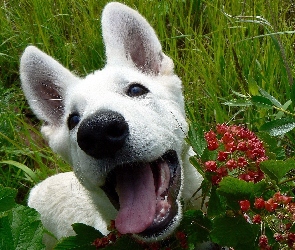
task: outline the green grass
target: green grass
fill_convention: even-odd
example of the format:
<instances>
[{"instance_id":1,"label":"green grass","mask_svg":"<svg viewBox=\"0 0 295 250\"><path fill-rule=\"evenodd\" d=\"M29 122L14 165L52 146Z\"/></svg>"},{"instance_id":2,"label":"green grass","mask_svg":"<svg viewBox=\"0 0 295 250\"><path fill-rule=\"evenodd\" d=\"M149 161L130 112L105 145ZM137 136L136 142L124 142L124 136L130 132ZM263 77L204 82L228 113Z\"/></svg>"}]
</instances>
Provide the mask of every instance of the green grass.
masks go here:
<instances>
[{"instance_id":1,"label":"green grass","mask_svg":"<svg viewBox=\"0 0 295 250\"><path fill-rule=\"evenodd\" d=\"M199 126L207 129L217 122L230 122L247 124L252 130L257 130L266 119L272 119L274 111L247 107L227 107L223 102L237 98L233 91L246 95L254 95L258 93L258 85L283 103L292 98L291 88L294 71L294 35L292 31L294 27L295 7L291 0L269 0L235 1L170 0L166 1L146 0L125 0L126 4L140 11L156 30L165 51L174 61L177 74L182 78L187 105L191 119L198 121ZM1 3L0 8L0 156L0 161L13 160L28 166L36 172L40 180L51 174L70 169L64 162L50 151L38 132L39 124L28 108L20 89L18 68L20 55L28 44L33 44L53 57L78 75L83 76L103 66L105 62L104 49L101 36L100 18L103 7L108 1L104 0L12 0ZM19 200L23 201L27 191L35 182L27 173L17 166L0 164L0 183L19 189ZM294 104L290 104L289 110L294 112Z\"/></svg>"}]
</instances>

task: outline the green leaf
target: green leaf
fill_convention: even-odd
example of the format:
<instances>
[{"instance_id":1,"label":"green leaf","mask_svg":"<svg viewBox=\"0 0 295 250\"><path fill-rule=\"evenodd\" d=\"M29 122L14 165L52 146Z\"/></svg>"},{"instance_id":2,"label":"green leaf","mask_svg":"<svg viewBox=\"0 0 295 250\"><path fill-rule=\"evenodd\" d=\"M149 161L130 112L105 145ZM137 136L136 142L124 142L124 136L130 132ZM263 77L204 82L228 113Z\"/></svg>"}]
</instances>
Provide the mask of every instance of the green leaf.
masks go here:
<instances>
[{"instance_id":1,"label":"green leaf","mask_svg":"<svg viewBox=\"0 0 295 250\"><path fill-rule=\"evenodd\" d=\"M293 103L291 102L293 101L289 100L283 105L282 109L285 110L289 109L287 108ZM275 119L280 119L286 114L282 111L280 111L276 114Z\"/></svg>"},{"instance_id":2,"label":"green leaf","mask_svg":"<svg viewBox=\"0 0 295 250\"><path fill-rule=\"evenodd\" d=\"M259 90L260 94L269 100L270 100L273 105L277 107L282 108L282 104L274 97L261 88L259 86Z\"/></svg>"},{"instance_id":3,"label":"green leaf","mask_svg":"<svg viewBox=\"0 0 295 250\"><path fill-rule=\"evenodd\" d=\"M282 135L290 131L294 128L295 128L295 120L291 118L282 118L284 119L279 119L272 121L268 122L264 124L260 127L260 131L264 131L268 133L272 136L277 136Z\"/></svg>"},{"instance_id":4,"label":"green leaf","mask_svg":"<svg viewBox=\"0 0 295 250\"><path fill-rule=\"evenodd\" d=\"M14 248L14 243L9 218L10 217L6 216L1 218L0 219L0 249L11 250L15 249Z\"/></svg>"},{"instance_id":5,"label":"green leaf","mask_svg":"<svg viewBox=\"0 0 295 250\"><path fill-rule=\"evenodd\" d=\"M275 155L275 157L271 159L282 160L286 158L285 151L285 149L281 146L278 145L278 140L268 134L269 133L264 132L260 132L258 135L260 139L264 142L264 145L268 151L267 153L268 157L270 153L274 153Z\"/></svg>"},{"instance_id":6,"label":"green leaf","mask_svg":"<svg viewBox=\"0 0 295 250\"><path fill-rule=\"evenodd\" d=\"M287 159L286 161L276 160L269 160L261 162L260 165L261 170L271 178L271 179L277 181L275 182L279 182L290 170L295 169L295 160L293 159Z\"/></svg>"},{"instance_id":7,"label":"green leaf","mask_svg":"<svg viewBox=\"0 0 295 250\"><path fill-rule=\"evenodd\" d=\"M203 162L210 160L216 160L218 153L216 150L210 150L206 147L201 158Z\"/></svg>"},{"instance_id":8,"label":"green leaf","mask_svg":"<svg viewBox=\"0 0 295 250\"><path fill-rule=\"evenodd\" d=\"M257 249L256 243L256 239L260 226L248 223L243 216L238 216L236 217L223 217L217 218L213 220L213 229L210 234L212 241L222 246L233 247L240 250L245 249Z\"/></svg>"},{"instance_id":9,"label":"green leaf","mask_svg":"<svg viewBox=\"0 0 295 250\"><path fill-rule=\"evenodd\" d=\"M271 250L282 250L279 246L277 241L276 241L274 237L273 224L271 223L265 223L264 225L264 229L263 229L268 239L268 244L272 246Z\"/></svg>"},{"instance_id":10,"label":"green leaf","mask_svg":"<svg viewBox=\"0 0 295 250\"><path fill-rule=\"evenodd\" d=\"M295 102L295 84L292 84L291 87L291 99L294 104Z\"/></svg>"},{"instance_id":11,"label":"green leaf","mask_svg":"<svg viewBox=\"0 0 295 250\"><path fill-rule=\"evenodd\" d=\"M197 160L195 156L191 156L193 157L189 157L191 158L189 159L191 164L193 165L202 176L204 176L204 170Z\"/></svg>"},{"instance_id":12,"label":"green leaf","mask_svg":"<svg viewBox=\"0 0 295 250\"><path fill-rule=\"evenodd\" d=\"M293 224L289 230L290 232L295 233L295 223L293 223Z\"/></svg>"},{"instance_id":13,"label":"green leaf","mask_svg":"<svg viewBox=\"0 0 295 250\"><path fill-rule=\"evenodd\" d=\"M6 211L10 210L11 209L16 205L15 201L16 193L17 195L17 190L11 188L5 187L4 188L1 184L0 186L0 213Z\"/></svg>"},{"instance_id":14,"label":"green leaf","mask_svg":"<svg viewBox=\"0 0 295 250\"><path fill-rule=\"evenodd\" d=\"M252 106L252 102L249 100L242 100L238 99L240 100L233 100L222 103L223 104L229 106L235 107L239 107Z\"/></svg>"},{"instance_id":15,"label":"green leaf","mask_svg":"<svg viewBox=\"0 0 295 250\"><path fill-rule=\"evenodd\" d=\"M184 216L181 223L181 224L179 228L180 231L184 231L187 234L188 238L188 243L190 243L194 244L203 242L209 240L209 232L210 232L212 228L212 224L210 220L205 216L201 210L189 210L184 213Z\"/></svg>"},{"instance_id":16,"label":"green leaf","mask_svg":"<svg viewBox=\"0 0 295 250\"><path fill-rule=\"evenodd\" d=\"M204 204L206 197L207 197L211 194L210 193L212 186L212 182L208 180L206 176L204 176L204 178L201 184L202 195L204 196L203 199L202 204Z\"/></svg>"},{"instance_id":17,"label":"green leaf","mask_svg":"<svg viewBox=\"0 0 295 250\"><path fill-rule=\"evenodd\" d=\"M252 95L258 95L258 86L254 78L250 75L248 77L248 81L249 93Z\"/></svg>"},{"instance_id":18,"label":"green leaf","mask_svg":"<svg viewBox=\"0 0 295 250\"><path fill-rule=\"evenodd\" d=\"M20 169L25 172L31 181L35 183L38 183L40 180L36 174L29 168L25 165L21 163L15 161L9 160L5 161L1 161L0 164L7 164L12 165Z\"/></svg>"},{"instance_id":19,"label":"green leaf","mask_svg":"<svg viewBox=\"0 0 295 250\"><path fill-rule=\"evenodd\" d=\"M225 213L226 211L225 207L219 195L217 194L216 189L216 188L212 188L211 190L211 194L209 199L207 213L209 218L210 217L215 217Z\"/></svg>"},{"instance_id":20,"label":"green leaf","mask_svg":"<svg viewBox=\"0 0 295 250\"><path fill-rule=\"evenodd\" d=\"M244 98L248 98L248 96L242 94L233 90L230 91L234 92L232 93L239 97Z\"/></svg>"},{"instance_id":21,"label":"green leaf","mask_svg":"<svg viewBox=\"0 0 295 250\"><path fill-rule=\"evenodd\" d=\"M18 205L10 211L8 215L4 217L0 218L0 249L14 250L15 249L26 249L31 250L40 249L44 249L44 245L42 243L44 229L40 220L39 215L35 210L25 206Z\"/></svg>"},{"instance_id":22,"label":"green leaf","mask_svg":"<svg viewBox=\"0 0 295 250\"><path fill-rule=\"evenodd\" d=\"M192 147L195 153L200 157L201 157L206 147L206 141L204 137L204 130L199 126L194 123L191 123L190 126L188 134L189 140Z\"/></svg>"},{"instance_id":23,"label":"green leaf","mask_svg":"<svg viewBox=\"0 0 295 250\"><path fill-rule=\"evenodd\" d=\"M54 249L57 250L72 249L81 250L86 248L87 246L87 249L96 249L94 245L92 245L95 240L95 239L105 237L99 231L92 227L84 224L82 223L76 223L72 225L72 226L77 235L64 238L60 241L58 243Z\"/></svg>"},{"instance_id":24,"label":"green leaf","mask_svg":"<svg viewBox=\"0 0 295 250\"><path fill-rule=\"evenodd\" d=\"M252 103L259 107L270 109L273 107L273 106L272 102L268 99L262 96L252 96L251 99Z\"/></svg>"},{"instance_id":25,"label":"green leaf","mask_svg":"<svg viewBox=\"0 0 295 250\"><path fill-rule=\"evenodd\" d=\"M238 210L239 210L239 205L238 201L247 199L250 200L254 200L255 197L257 197L261 196L263 192L264 192L267 185L264 181L261 181L257 183L243 181L233 177L225 177L219 184L219 188L217 189L217 193L225 197L227 202L227 205L233 209Z\"/></svg>"}]
</instances>

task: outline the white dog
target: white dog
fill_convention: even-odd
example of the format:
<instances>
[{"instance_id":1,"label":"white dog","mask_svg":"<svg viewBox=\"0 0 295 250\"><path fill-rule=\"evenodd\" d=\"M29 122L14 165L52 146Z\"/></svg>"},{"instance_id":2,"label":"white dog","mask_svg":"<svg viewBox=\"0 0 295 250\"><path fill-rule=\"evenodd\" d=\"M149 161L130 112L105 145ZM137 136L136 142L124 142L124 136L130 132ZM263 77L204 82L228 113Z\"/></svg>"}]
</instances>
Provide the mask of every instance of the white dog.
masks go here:
<instances>
[{"instance_id":1,"label":"white dog","mask_svg":"<svg viewBox=\"0 0 295 250\"><path fill-rule=\"evenodd\" d=\"M93 226L104 234L108 233L107 226L110 220L115 220L115 227L123 234L130 233L147 241L161 240L169 235L178 226L182 216L182 203L187 204L200 185L202 178L189 162L189 148L184 141L188 128L185 116L181 84L180 80L173 72L173 61L163 53L155 32L144 18L134 10L119 3L109 3L105 8L102 15L102 28L107 58L106 66L83 79L74 75L49 56L32 46L27 47L21 59L20 70L23 91L32 109L39 119L43 120L42 132L49 142L50 147L72 165L73 172L58 174L48 178L33 188L30 194L28 204L39 212L44 226L58 239L65 236L75 235L71 225L78 222ZM55 240L51 237L46 237L47 248L52 248Z\"/></svg>"}]
</instances>

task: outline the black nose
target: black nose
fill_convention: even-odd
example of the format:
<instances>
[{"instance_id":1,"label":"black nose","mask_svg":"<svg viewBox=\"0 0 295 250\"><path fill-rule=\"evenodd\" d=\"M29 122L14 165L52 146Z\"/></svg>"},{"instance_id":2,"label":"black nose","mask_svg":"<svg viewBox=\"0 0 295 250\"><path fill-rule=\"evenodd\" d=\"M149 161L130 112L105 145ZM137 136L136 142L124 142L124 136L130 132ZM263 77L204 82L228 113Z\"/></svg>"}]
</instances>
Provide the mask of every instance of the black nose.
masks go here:
<instances>
[{"instance_id":1,"label":"black nose","mask_svg":"<svg viewBox=\"0 0 295 250\"><path fill-rule=\"evenodd\" d=\"M79 147L87 154L97 159L108 158L114 157L115 153L122 148L129 134L129 128L127 123L122 115L117 112L111 111L101 111L92 115L86 119L82 121L79 127L77 134L77 139Z\"/></svg>"}]
</instances>

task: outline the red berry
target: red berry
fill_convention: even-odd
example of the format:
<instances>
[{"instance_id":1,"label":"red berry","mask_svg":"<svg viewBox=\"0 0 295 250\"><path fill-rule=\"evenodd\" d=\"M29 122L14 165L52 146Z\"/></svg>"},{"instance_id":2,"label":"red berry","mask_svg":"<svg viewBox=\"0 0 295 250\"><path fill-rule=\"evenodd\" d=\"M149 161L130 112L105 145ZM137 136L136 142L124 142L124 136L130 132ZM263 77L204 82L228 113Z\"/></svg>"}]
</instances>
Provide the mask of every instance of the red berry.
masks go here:
<instances>
[{"instance_id":1,"label":"red berry","mask_svg":"<svg viewBox=\"0 0 295 250\"><path fill-rule=\"evenodd\" d=\"M274 200L276 201L280 201L280 200L282 196L280 193L281 192L276 192L273 196Z\"/></svg>"},{"instance_id":2,"label":"red berry","mask_svg":"<svg viewBox=\"0 0 295 250\"><path fill-rule=\"evenodd\" d=\"M287 208L289 212L295 215L295 204L293 201L292 203L288 204Z\"/></svg>"},{"instance_id":3,"label":"red berry","mask_svg":"<svg viewBox=\"0 0 295 250\"><path fill-rule=\"evenodd\" d=\"M260 181L264 178L264 174L259 168L258 170L255 174L254 179L254 183L256 183Z\"/></svg>"},{"instance_id":4,"label":"red berry","mask_svg":"<svg viewBox=\"0 0 295 250\"><path fill-rule=\"evenodd\" d=\"M277 233L274 234L274 239L278 242L282 241L284 239L282 235L283 234Z\"/></svg>"},{"instance_id":5,"label":"red berry","mask_svg":"<svg viewBox=\"0 0 295 250\"><path fill-rule=\"evenodd\" d=\"M231 134L237 135L242 128L241 126L233 125L231 126L230 127L230 131L233 133Z\"/></svg>"},{"instance_id":6,"label":"red berry","mask_svg":"<svg viewBox=\"0 0 295 250\"><path fill-rule=\"evenodd\" d=\"M250 139L251 132L247 129L245 128L240 129L237 133L237 136L241 139Z\"/></svg>"},{"instance_id":7,"label":"red berry","mask_svg":"<svg viewBox=\"0 0 295 250\"><path fill-rule=\"evenodd\" d=\"M263 209L265 205L265 202L263 198L256 198L254 204L255 208L259 209Z\"/></svg>"},{"instance_id":8,"label":"red berry","mask_svg":"<svg viewBox=\"0 0 295 250\"><path fill-rule=\"evenodd\" d=\"M247 143L244 141L240 141L242 142L239 142L237 146L237 150L242 151L247 151L248 147L247 149Z\"/></svg>"},{"instance_id":9,"label":"red berry","mask_svg":"<svg viewBox=\"0 0 295 250\"><path fill-rule=\"evenodd\" d=\"M281 195L280 192L276 192L278 193L275 193L273 197L275 201L282 203L285 205L289 204L293 198L294 197L290 197L283 195Z\"/></svg>"},{"instance_id":10,"label":"red berry","mask_svg":"<svg viewBox=\"0 0 295 250\"><path fill-rule=\"evenodd\" d=\"M229 152L233 152L236 151L237 147L234 141L230 141L232 142L229 142L223 145L225 146L225 150Z\"/></svg>"},{"instance_id":11,"label":"red berry","mask_svg":"<svg viewBox=\"0 0 295 250\"><path fill-rule=\"evenodd\" d=\"M177 232L176 233L176 237L177 239L182 240L186 239L186 234L184 232L180 231L179 231Z\"/></svg>"},{"instance_id":12,"label":"red berry","mask_svg":"<svg viewBox=\"0 0 295 250\"><path fill-rule=\"evenodd\" d=\"M286 205L290 203L293 199L293 197L288 196L284 196L282 199L282 203Z\"/></svg>"},{"instance_id":13,"label":"red berry","mask_svg":"<svg viewBox=\"0 0 295 250\"><path fill-rule=\"evenodd\" d=\"M205 163L205 167L206 171L211 172L215 172L217 169L217 165L215 161L208 161L206 162Z\"/></svg>"},{"instance_id":14,"label":"red berry","mask_svg":"<svg viewBox=\"0 0 295 250\"><path fill-rule=\"evenodd\" d=\"M244 158L246 157L239 157L237 161L238 166L240 167L244 167L248 165L248 163L246 159Z\"/></svg>"},{"instance_id":15,"label":"red berry","mask_svg":"<svg viewBox=\"0 0 295 250\"><path fill-rule=\"evenodd\" d=\"M259 246L263 248L267 247L268 245L268 239L266 235L261 235L259 239Z\"/></svg>"},{"instance_id":16,"label":"red berry","mask_svg":"<svg viewBox=\"0 0 295 250\"><path fill-rule=\"evenodd\" d=\"M219 176L224 177L228 175L228 172L226 168L225 167L221 167L217 169L216 172Z\"/></svg>"},{"instance_id":17,"label":"red berry","mask_svg":"<svg viewBox=\"0 0 295 250\"><path fill-rule=\"evenodd\" d=\"M215 175L211 177L211 181L213 185L218 185L219 183L222 179L222 177L218 175Z\"/></svg>"},{"instance_id":18,"label":"red berry","mask_svg":"<svg viewBox=\"0 0 295 250\"><path fill-rule=\"evenodd\" d=\"M247 182L253 181L252 180L252 179L250 175L248 174L240 174L239 177L239 179L243 180Z\"/></svg>"},{"instance_id":19,"label":"red berry","mask_svg":"<svg viewBox=\"0 0 295 250\"><path fill-rule=\"evenodd\" d=\"M252 150L248 150L246 151L246 155L249 159L253 160L256 160L256 155L254 151Z\"/></svg>"},{"instance_id":20,"label":"red berry","mask_svg":"<svg viewBox=\"0 0 295 250\"><path fill-rule=\"evenodd\" d=\"M216 126L216 130L218 134L223 135L227 132L228 128L228 126L224 124L217 124Z\"/></svg>"},{"instance_id":21,"label":"red berry","mask_svg":"<svg viewBox=\"0 0 295 250\"><path fill-rule=\"evenodd\" d=\"M226 132L223 136L221 140L222 140L222 142L226 144L226 143L230 143L230 142L234 141L234 138L232 134L228 132Z\"/></svg>"},{"instance_id":22,"label":"red berry","mask_svg":"<svg viewBox=\"0 0 295 250\"><path fill-rule=\"evenodd\" d=\"M160 247L159 243L155 242L153 244L152 242L149 246L149 250L159 250L160 248Z\"/></svg>"},{"instance_id":23,"label":"red berry","mask_svg":"<svg viewBox=\"0 0 295 250\"><path fill-rule=\"evenodd\" d=\"M262 157L256 160L256 166L259 167L260 163L263 161L267 160L269 158L267 157Z\"/></svg>"},{"instance_id":24,"label":"red berry","mask_svg":"<svg viewBox=\"0 0 295 250\"><path fill-rule=\"evenodd\" d=\"M258 224L260 224L262 220L260 215L259 214L255 214L252 219L253 223Z\"/></svg>"},{"instance_id":25,"label":"red berry","mask_svg":"<svg viewBox=\"0 0 295 250\"><path fill-rule=\"evenodd\" d=\"M250 208L250 202L247 200L241 200L243 201L239 201L240 207L241 210L245 212L249 210Z\"/></svg>"},{"instance_id":26,"label":"red berry","mask_svg":"<svg viewBox=\"0 0 295 250\"><path fill-rule=\"evenodd\" d=\"M208 150L212 151L216 150L219 146L218 141L216 138L215 140L211 140L207 142L207 146Z\"/></svg>"},{"instance_id":27,"label":"red berry","mask_svg":"<svg viewBox=\"0 0 295 250\"><path fill-rule=\"evenodd\" d=\"M288 235L288 239L294 242L295 242L295 233L289 233Z\"/></svg>"},{"instance_id":28,"label":"red berry","mask_svg":"<svg viewBox=\"0 0 295 250\"><path fill-rule=\"evenodd\" d=\"M207 142L213 140L217 139L216 138L216 135L214 131L210 130L209 132L205 133L205 135L204 136L207 141Z\"/></svg>"},{"instance_id":29,"label":"red berry","mask_svg":"<svg viewBox=\"0 0 295 250\"><path fill-rule=\"evenodd\" d=\"M272 212L277 208L278 204L279 203L275 202L273 198L270 198L269 200L265 202L265 208L267 211Z\"/></svg>"},{"instance_id":30,"label":"red berry","mask_svg":"<svg viewBox=\"0 0 295 250\"><path fill-rule=\"evenodd\" d=\"M219 150L217 160L220 161L226 161L227 158L229 153L228 152L220 151Z\"/></svg>"},{"instance_id":31,"label":"red berry","mask_svg":"<svg viewBox=\"0 0 295 250\"><path fill-rule=\"evenodd\" d=\"M115 233L110 233L107 237L107 239L111 242L115 242L117 238Z\"/></svg>"},{"instance_id":32,"label":"red berry","mask_svg":"<svg viewBox=\"0 0 295 250\"><path fill-rule=\"evenodd\" d=\"M94 241L92 245L94 245L96 248L97 249L106 247L110 242L109 241L107 238L108 237L102 237L104 238L99 238Z\"/></svg>"},{"instance_id":33,"label":"red berry","mask_svg":"<svg viewBox=\"0 0 295 250\"><path fill-rule=\"evenodd\" d=\"M287 223L286 225L285 223L286 230L288 230L292 227L292 223Z\"/></svg>"},{"instance_id":34,"label":"red berry","mask_svg":"<svg viewBox=\"0 0 295 250\"><path fill-rule=\"evenodd\" d=\"M183 249L187 249L188 247L187 241L187 237L185 233L180 231L176 233L176 237L179 241L181 246Z\"/></svg>"},{"instance_id":35,"label":"red berry","mask_svg":"<svg viewBox=\"0 0 295 250\"><path fill-rule=\"evenodd\" d=\"M236 169L238 166L237 162L235 160L231 159L229 160L228 160L226 164L225 164L228 169L231 170Z\"/></svg>"}]
</instances>

